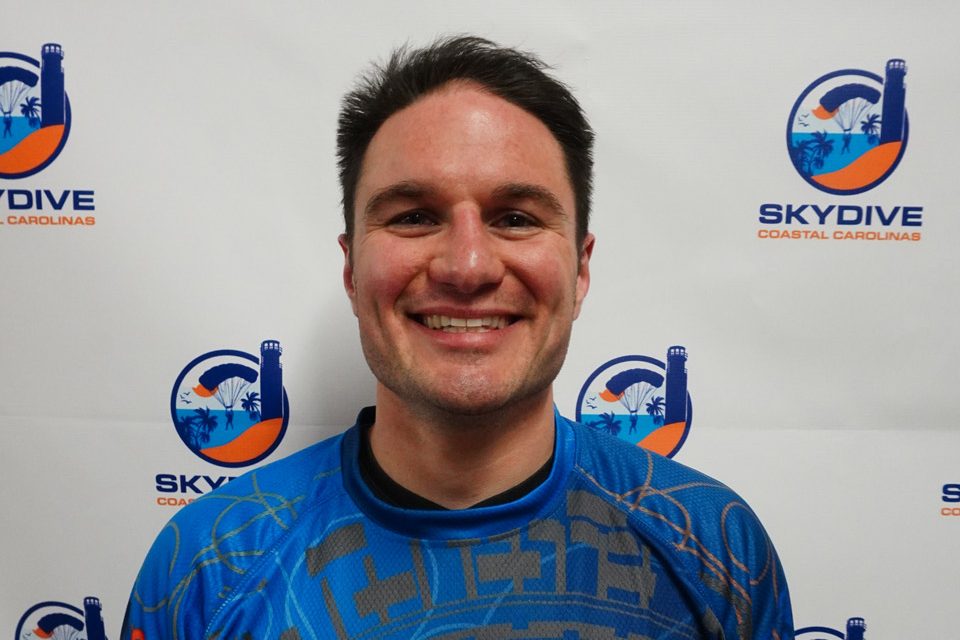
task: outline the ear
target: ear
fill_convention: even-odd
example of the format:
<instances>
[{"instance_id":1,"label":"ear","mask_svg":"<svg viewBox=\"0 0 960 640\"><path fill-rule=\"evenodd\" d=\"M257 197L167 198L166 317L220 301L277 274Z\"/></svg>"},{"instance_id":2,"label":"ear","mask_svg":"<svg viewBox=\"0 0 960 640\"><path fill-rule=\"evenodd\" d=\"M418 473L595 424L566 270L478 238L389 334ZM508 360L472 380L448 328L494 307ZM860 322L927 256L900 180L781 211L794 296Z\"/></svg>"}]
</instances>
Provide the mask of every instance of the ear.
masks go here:
<instances>
[{"instance_id":1,"label":"ear","mask_svg":"<svg viewBox=\"0 0 960 640\"><path fill-rule=\"evenodd\" d=\"M357 316L356 293L356 288L352 263L350 239L344 234L340 234L338 238L338 242L344 254L343 281L344 287L350 301L354 315Z\"/></svg>"},{"instance_id":2,"label":"ear","mask_svg":"<svg viewBox=\"0 0 960 640\"><path fill-rule=\"evenodd\" d=\"M581 248L578 263L578 269L576 285L574 313L573 316L575 320L578 317L581 309L582 303L588 292L590 283L590 275L589 264L595 244L595 236L588 232L585 237Z\"/></svg>"}]
</instances>

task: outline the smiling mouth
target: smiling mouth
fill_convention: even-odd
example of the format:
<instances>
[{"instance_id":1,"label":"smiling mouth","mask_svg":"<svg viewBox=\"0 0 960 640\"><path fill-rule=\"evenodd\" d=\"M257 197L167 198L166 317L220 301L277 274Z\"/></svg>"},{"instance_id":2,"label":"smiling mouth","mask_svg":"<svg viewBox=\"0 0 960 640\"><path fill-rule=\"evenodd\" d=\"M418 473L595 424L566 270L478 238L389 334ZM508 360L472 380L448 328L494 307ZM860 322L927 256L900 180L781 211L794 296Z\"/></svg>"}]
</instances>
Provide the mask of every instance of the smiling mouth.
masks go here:
<instances>
[{"instance_id":1,"label":"smiling mouth","mask_svg":"<svg viewBox=\"0 0 960 640\"><path fill-rule=\"evenodd\" d=\"M477 318L460 318L442 315L422 315L418 317L419 322L430 329L453 333L479 332L485 332L502 329L513 323L515 319L507 316L492 316Z\"/></svg>"}]
</instances>

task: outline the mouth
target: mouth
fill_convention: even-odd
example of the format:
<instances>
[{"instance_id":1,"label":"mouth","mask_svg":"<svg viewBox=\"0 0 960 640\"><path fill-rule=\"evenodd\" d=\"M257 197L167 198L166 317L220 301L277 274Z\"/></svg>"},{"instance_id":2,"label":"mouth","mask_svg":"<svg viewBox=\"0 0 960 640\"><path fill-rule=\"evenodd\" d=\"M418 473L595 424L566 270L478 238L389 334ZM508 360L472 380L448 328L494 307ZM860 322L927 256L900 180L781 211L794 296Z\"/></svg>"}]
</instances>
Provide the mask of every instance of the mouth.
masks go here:
<instances>
[{"instance_id":1,"label":"mouth","mask_svg":"<svg viewBox=\"0 0 960 640\"><path fill-rule=\"evenodd\" d=\"M480 333L499 330L505 328L516 321L516 317L500 315L468 318L461 318L443 315L432 314L415 316L415 319L428 328L449 333Z\"/></svg>"}]
</instances>

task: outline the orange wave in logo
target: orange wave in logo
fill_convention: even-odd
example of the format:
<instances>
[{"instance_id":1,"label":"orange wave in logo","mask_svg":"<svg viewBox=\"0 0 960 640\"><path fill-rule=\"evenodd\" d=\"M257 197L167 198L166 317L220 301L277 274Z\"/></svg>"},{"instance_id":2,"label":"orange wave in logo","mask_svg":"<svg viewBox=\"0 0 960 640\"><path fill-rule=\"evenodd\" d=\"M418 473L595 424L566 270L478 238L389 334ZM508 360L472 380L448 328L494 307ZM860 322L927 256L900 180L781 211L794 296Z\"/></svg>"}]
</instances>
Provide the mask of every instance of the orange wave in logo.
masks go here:
<instances>
[{"instance_id":1,"label":"orange wave in logo","mask_svg":"<svg viewBox=\"0 0 960 640\"><path fill-rule=\"evenodd\" d=\"M257 423L248 428L245 432L230 442L222 445L201 449L201 454L221 462L232 463L244 463L256 458L266 452L275 442L282 428L282 418L274 418Z\"/></svg>"},{"instance_id":2,"label":"orange wave in logo","mask_svg":"<svg viewBox=\"0 0 960 640\"><path fill-rule=\"evenodd\" d=\"M686 425L684 421L664 425L653 431L640 441L636 445L664 456L669 455L676 447L682 438Z\"/></svg>"},{"instance_id":3,"label":"orange wave in logo","mask_svg":"<svg viewBox=\"0 0 960 640\"><path fill-rule=\"evenodd\" d=\"M889 142L869 150L849 165L839 170L811 177L814 181L828 188L847 191L863 187L872 184L881 178L886 171L895 163L900 151L903 142Z\"/></svg>"},{"instance_id":4,"label":"orange wave in logo","mask_svg":"<svg viewBox=\"0 0 960 640\"><path fill-rule=\"evenodd\" d=\"M52 125L33 132L8 151L0 155L0 172L10 174L20 173L31 170L40 165L49 158L56 150L62 139L65 129L65 125Z\"/></svg>"}]
</instances>

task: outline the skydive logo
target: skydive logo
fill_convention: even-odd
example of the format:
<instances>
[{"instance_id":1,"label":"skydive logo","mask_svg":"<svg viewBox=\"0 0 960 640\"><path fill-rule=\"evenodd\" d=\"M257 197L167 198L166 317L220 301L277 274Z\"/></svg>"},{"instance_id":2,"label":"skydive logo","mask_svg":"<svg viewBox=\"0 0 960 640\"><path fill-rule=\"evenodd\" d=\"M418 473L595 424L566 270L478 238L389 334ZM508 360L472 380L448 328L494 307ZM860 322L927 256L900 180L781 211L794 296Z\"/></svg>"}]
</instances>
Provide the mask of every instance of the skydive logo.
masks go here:
<instances>
[{"instance_id":1,"label":"skydive logo","mask_svg":"<svg viewBox=\"0 0 960 640\"><path fill-rule=\"evenodd\" d=\"M641 355L626 355L606 362L592 373L582 387L577 402L576 417L577 421L668 457L675 456L685 441L692 423L692 403L687 389L686 350L681 346L673 346L668 349L666 364L657 359Z\"/></svg>"},{"instance_id":2,"label":"skydive logo","mask_svg":"<svg viewBox=\"0 0 960 640\"><path fill-rule=\"evenodd\" d=\"M63 51L59 44L49 43L42 46L42 63L31 57L14 52L0 52L0 109L2 117L2 136L0 140L0 178L21 178L35 174L45 168L59 155L69 136L71 117L69 100L65 91L65 76L63 66Z\"/></svg>"},{"instance_id":3,"label":"skydive logo","mask_svg":"<svg viewBox=\"0 0 960 640\"><path fill-rule=\"evenodd\" d=\"M794 168L809 185L824 193L847 196L864 193L884 182L897 168L906 150L909 133L909 121L906 109L906 62L901 59L889 59L883 76L860 69L845 69L829 73L815 80L798 97L790 113L786 130L787 151ZM758 221L764 226L757 230L757 237L763 239L818 240L920 241L924 207L913 205L830 203L766 203L760 204Z\"/></svg>"},{"instance_id":4,"label":"skydive logo","mask_svg":"<svg viewBox=\"0 0 960 640\"><path fill-rule=\"evenodd\" d=\"M905 85L906 65L904 60L892 59L887 62L885 78L867 71L851 69L836 71L823 76L807 87L794 104L787 127L787 145L791 160L798 173L812 186L829 194L850 195L868 191L884 181L899 164L907 145L909 123L905 106Z\"/></svg>"},{"instance_id":5,"label":"skydive logo","mask_svg":"<svg viewBox=\"0 0 960 640\"><path fill-rule=\"evenodd\" d=\"M281 349L279 341L267 340L261 343L260 358L245 352L234 350L216 350L197 357L182 370L174 384L170 400L171 416L178 435L187 447L203 460L224 467L240 467L254 464L268 456L279 444L285 433L289 416L288 398L282 384ZM199 494L195 482L176 483L184 494L188 488ZM157 490L171 491L169 483L162 489L161 475L157 475ZM214 488L223 481L208 482Z\"/></svg>"},{"instance_id":6,"label":"skydive logo","mask_svg":"<svg viewBox=\"0 0 960 640\"><path fill-rule=\"evenodd\" d=\"M828 627L820 626L811 626L795 630L795 637L799 640L828 640L834 638L838 638L841 640L866 640L865 634L866 628L864 618L854 617L847 620L846 633Z\"/></svg>"},{"instance_id":7,"label":"skydive logo","mask_svg":"<svg viewBox=\"0 0 960 640\"><path fill-rule=\"evenodd\" d=\"M69 99L65 90L64 54L60 44L48 43L41 48L41 61L16 52L0 52L0 118L2 122L0 138L0 179L17 179L31 176L43 170L56 159L66 144L71 128L71 111ZM47 188L17 189L0 188L0 209L7 209L0 219L0 226L87 227L95 225L95 192L90 189L51 189Z\"/></svg>"},{"instance_id":8,"label":"skydive logo","mask_svg":"<svg viewBox=\"0 0 960 640\"><path fill-rule=\"evenodd\" d=\"M50 601L40 603L30 608L19 620L15 634L15 640L49 639L53 638L67 640L107 640L101 611L102 607L99 599L95 597L86 597L82 609L66 603Z\"/></svg>"}]
</instances>

